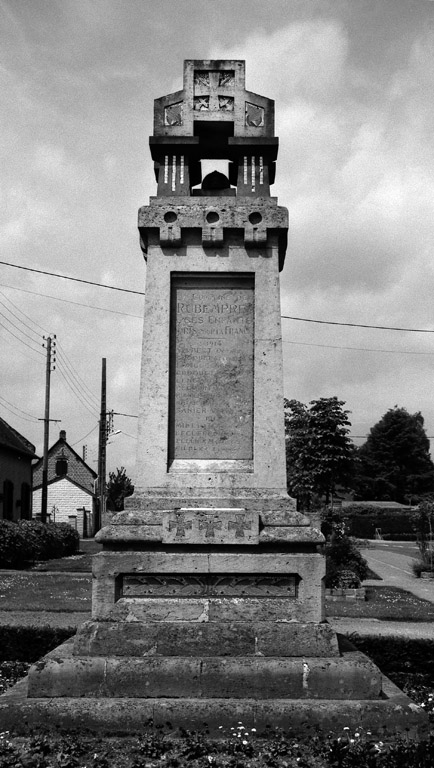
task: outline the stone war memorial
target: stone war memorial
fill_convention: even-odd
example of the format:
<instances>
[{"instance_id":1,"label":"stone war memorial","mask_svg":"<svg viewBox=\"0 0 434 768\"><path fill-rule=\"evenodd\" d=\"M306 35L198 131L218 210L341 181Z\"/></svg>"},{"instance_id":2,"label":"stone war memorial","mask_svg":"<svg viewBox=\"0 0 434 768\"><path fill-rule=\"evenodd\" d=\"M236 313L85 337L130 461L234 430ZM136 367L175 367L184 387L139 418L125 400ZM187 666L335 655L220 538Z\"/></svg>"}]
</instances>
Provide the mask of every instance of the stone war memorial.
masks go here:
<instances>
[{"instance_id":1,"label":"stone war memorial","mask_svg":"<svg viewBox=\"0 0 434 768\"><path fill-rule=\"evenodd\" d=\"M0 726L29 728L48 723L64 728L81 726L104 732L137 732L150 722L195 730L206 724L212 734L238 723L260 730L268 725L302 733L313 724L326 731L361 725L381 735L406 729L418 738L427 729L426 715L325 620L323 537L287 496L284 427L279 272L284 268L289 215L271 194L279 142L274 133L274 101L246 90L244 60L186 60L182 90L156 99L150 147L158 191L139 212L140 243L147 265L135 495L126 500L126 509L107 519L97 537L104 547L93 562L92 619L81 626L75 636L33 666L28 676L0 699ZM225 161L228 172L202 170L212 160Z\"/></svg>"}]
</instances>

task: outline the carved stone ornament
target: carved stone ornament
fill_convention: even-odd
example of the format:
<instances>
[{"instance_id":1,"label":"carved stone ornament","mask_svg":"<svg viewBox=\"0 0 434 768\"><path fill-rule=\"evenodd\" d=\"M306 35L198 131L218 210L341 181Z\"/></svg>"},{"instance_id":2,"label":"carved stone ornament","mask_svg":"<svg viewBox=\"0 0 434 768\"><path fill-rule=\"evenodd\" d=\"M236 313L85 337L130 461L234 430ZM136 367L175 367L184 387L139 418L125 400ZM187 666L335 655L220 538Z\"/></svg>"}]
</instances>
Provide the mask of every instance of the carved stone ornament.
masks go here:
<instances>
[{"instance_id":1,"label":"carved stone ornament","mask_svg":"<svg viewBox=\"0 0 434 768\"><path fill-rule=\"evenodd\" d=\"M182 102L177 102L177 103L167 106L164 111L164 119L165 125L171 126L182 125Z\"/></svg>"},{"instance_id":2,"label":"carved stone ornament","mask_svg":"<svg viewBox=\"0 0 434 768\"><path fill-rule=\"evenodd\" d=\"M264 110L263 108L248 102L246 102L245 117L246 126L257 127L263 126L264 122Z\"/></svg>"},{"instance_id":3,"label":"carved stone ornament","mask_svg":"<svg viewBox=\"0 0 434 768\"><path fill-rule=\"evenodd\" d=\"M166 597L251 597L264 598L297 597L298 577L294 574L282 574L276 575L258 574L130 574L123 575L122 597L153 597L157 598Z\"/></svg>"}]
</instances>

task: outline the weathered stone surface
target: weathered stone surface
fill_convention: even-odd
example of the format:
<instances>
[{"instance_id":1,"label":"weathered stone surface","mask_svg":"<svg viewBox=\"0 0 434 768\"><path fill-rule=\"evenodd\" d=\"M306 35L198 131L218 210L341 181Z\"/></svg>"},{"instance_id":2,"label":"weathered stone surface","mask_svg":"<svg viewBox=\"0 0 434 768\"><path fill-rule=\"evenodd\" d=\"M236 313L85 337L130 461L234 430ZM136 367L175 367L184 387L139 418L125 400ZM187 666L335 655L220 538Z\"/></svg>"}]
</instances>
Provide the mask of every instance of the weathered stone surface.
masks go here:
<instances>
[{"instance_id":1,"label":"weathered stone surface","mask_svg":"<svg viewBox=\"0 0 434 768\"><path fill-rule=\"evenodd\" d=\"M254 657L245 658L169 657L121 658L117 657L93 658L78 658L61 651L35 664L29 671L28 694L29 698L60 697L119 697L148 698L158 696L188 698L253 698L267 699L308 698L317 699L328 698L333 690L333 699L379 698L381 693L381 674L369 660L361 654L349 654L345 660L330 658L276 658Z\"/></svg>"},{"instance_id":2,"label":"weathered stone surface","mask_svg":"<svg viewBox=\"0 0 434 768\"><path fill-rule=\"evenodd\" d=\"M104 544L106 542L114 543L119 542L120 544L124 542L136 543L141 542L154 542L158 543L162 541L163 529L161 525L154 525L110 524L101 529L95 536L96 541Z\"/></svg>"},{"instance_id":3,"label":"weathered stone surface","mask_svg":"<svg viewBox=\"0 0 434 768\"><path fill-rule=\"evenodd\" d=\"M158 548L144 551L101 552L93 557L93 572L96 578L114 576L124 573L213 573L226 574L237 573L300 574L305 582L311 580L316 586L325 574L325 566L324 557L317 552L265 551L260 550L233 552L215 550L203 552Z\"/></svg>"},{"instance_id":4,"label":"weathered stone surface","mask_svg":"<svg viewBox=\"0 0 434 768\"><path fill-rule=\"evenodd\" d=\"M341 736L344 721L353 732L360 727L370 731L374 739L388 740L405 733L408 738L427 739L430 728L427 714L387 679L383 677L383 698L376 700L257 699L155 698L97 698L93 697L73 698L27 698L27 679L22 680L0 697L0 729L28 735L39 729L49 727L63 730L82 729L103 734L122 733L146 733L147 724L162 725L170 722L174 728L201 729L205 726L213 736L221 736L222 727L226 735L240 720L246 728L255 727L259 732L268 725L301 735L311 735L313 726L325 734L332 732Z\"/></svg>"},{"instance_id":5,"label":"weathered stone surface","mask_svg":"<svg viewBox=\"0 0 434 768\"><path fill-rule=\"evenodd\" d=\"M336 635L328 624L302 624L296 621L284 622L251 621L241 622L208 622L156 621L147 623L142 621L118 622L90 622L84 623L75 637L74 656L175 656L255 656L337 656L339 652Z\"/></svg>"},{"instance_id":6,"label":"weathered stone surface","mask_svg":"<svg viewBox=\"0 0 434 768\"><path fill-rule=\"evenodd\" d=\"M150 598L122 598L115 605L108 618L112 621L124 621L131 622L135 621L148 622L196 622L201 623L209 621L209 599L178 599L164 598L160 599Z\"/></svg>"},{"instance_id":7,"label":"weathered stone surface","mask_svg":"<svg viewBox=\"0 0 434 768\"><path fill-rule=\"evenodd\" d=\"M111 525L147 525L145 526L154 525L162 525L163 521L163 517L165 510L145 510L141 511L137 510L129 510L128 509L116 513L111 517L110 522Z\"/></svg>"},{"instance_id":8,"label":"weathered stone surface","mask_svg":"<svg viewBox=\"0 0 434 768\"><path fill-rule=\"evenodd\" d=\"M259 527L259 516L257 512L247 512L243 509L238 508L230 509L197 509L181 508L179 511L166 512L163 517L163 543L216 544L249 545L258 543Z\"/></svg>"},{"instance_id":9,"label":"weathered stone surface","mask_svg":"<svg viewBox=\"0 0 434 768\"><path fill-rule=\"evenodd\" d=\"M279 543L283 542L301 544L305 543L316 544L321 544L325 542L325 538L319 530L309 527L304 527L296 526L292 527L270 526L265 528L260 532L259 539L260 543Z\"/></svg>"},{"instance_id":10,"label":"weathered stone surface","mask_svg":"<svg viewBox=\"0 0 434 768\"><path fill-rule=\"evenodd\" d=\"M234 598L188 599L122 598L116 604L106 619L110 621L131 621L153 622L157 621L200 622L262 621L273 622L303 621L305 615L304 605L297 600L291 600L287 598L277 599Z\"/></svg>"},{"instance_id":11,"label":"weathered stone surface","mask_svg":"<svg viewBox=\"0 0 434 768\"><path fill-rule=\"evenodd\" d=\"M282 510L283 509L269 510L263 509L260 513L260 519L261 525L266 527L273 526L308 526L310 523L308 517L292 509Z\"/></svg>"},{"instance_id":12,"label":"weathered stone surface","mask_svg":"<svg viewBox=\"0 0 434 768\"><path fill-rule=\"evenodd\" d=\"M200 488L194 486L180 489L176 488L154 487L136 492L133 496L124 498L125 511L144 512L151 512L160 510L177 509L183 507L237 507L259 511L266 510L272 510L273 514L278 511L296 513L296 502L283 491L260 486L244 488L238 483L232 492L223 493L221 489L217 490L211 487L204 487L202 482ZM236 462L235 468L238 473L241 462ZM234 465L228 468L234 470ZM212 466L208 467L212 472Z\"/></svg>"}]
</instances>

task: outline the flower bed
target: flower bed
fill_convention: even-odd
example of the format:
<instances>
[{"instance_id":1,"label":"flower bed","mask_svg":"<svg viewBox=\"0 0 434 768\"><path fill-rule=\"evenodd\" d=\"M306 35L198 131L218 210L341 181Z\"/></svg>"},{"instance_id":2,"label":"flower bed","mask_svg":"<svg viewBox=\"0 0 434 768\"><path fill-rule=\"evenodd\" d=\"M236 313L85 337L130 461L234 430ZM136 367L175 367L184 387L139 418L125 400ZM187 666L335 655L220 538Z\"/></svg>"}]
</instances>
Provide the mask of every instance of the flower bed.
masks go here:
<instances>
[{"instance_id":1,"label":"flower bed","mask_svg":"<svg viewBox=\"0 0 434 768\"><path fill-rule=\"evenodd\" d=\"M352 588L341 588L338 587L334 588L326 588L325 593L326 599L331 601L344 600L366 600L366 587Z\"/></svg>"}]
</instances>

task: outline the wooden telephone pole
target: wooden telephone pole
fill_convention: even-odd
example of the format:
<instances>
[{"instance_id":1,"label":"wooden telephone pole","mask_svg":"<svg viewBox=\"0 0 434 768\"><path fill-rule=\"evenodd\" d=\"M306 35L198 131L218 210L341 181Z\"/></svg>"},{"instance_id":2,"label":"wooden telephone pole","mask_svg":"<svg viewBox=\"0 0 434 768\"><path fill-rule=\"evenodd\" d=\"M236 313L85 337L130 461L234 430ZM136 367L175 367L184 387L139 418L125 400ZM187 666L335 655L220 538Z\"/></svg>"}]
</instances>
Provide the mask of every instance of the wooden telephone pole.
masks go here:
<instances>
[{"instance_id":1,"label":"wooden telephone pole","mask_svg":"<svg viewBox=\"0 0 434 768\"><path fill-rule=\"evenodd\" d=\"M47 519L48 480L48 461L50 410L50 393L51 373L55 368L55 357L56 335L53 335L53 339L51 336L45 337L47 355L46 362L45 406L44 419L40 419L44 422L43 466L42 477L41 510L41 521L45 523Z\"/></svg>"},{"instance_id":2,"label":"wooden telephone pole","mask_svg":"<svg viewBox=\"0 0 434 768\"><path fill-rule=\"evenodd\" d=\"M101 396L101 406L99 426L99 440L98 463L98 489L97 512L95 524L95 533L101 528L105 513L105 506L106 500L105 496L106 476L106 454L107 432L106 389L106 358L102 358Z\"/></svg>"}]
</instances>

